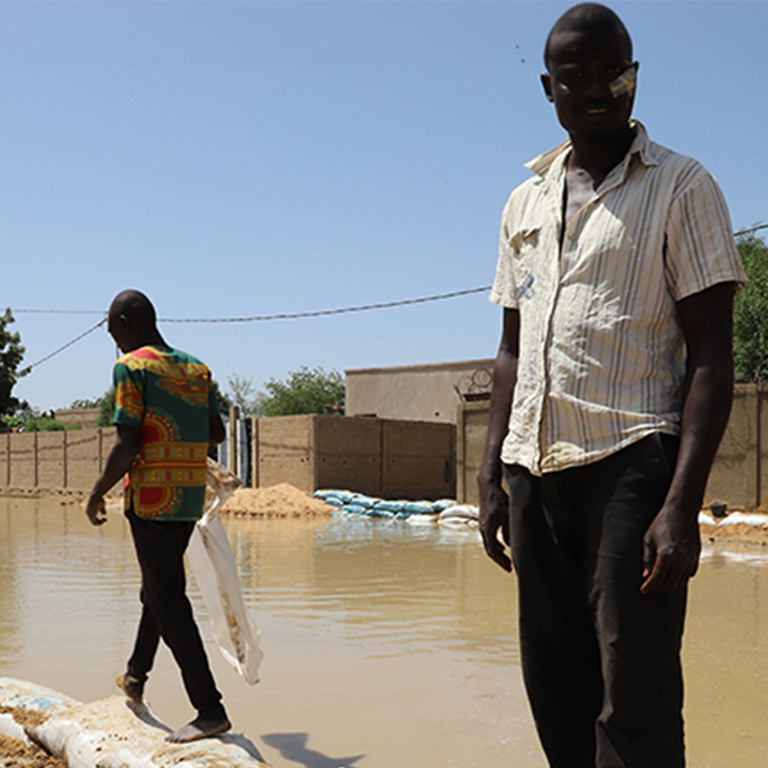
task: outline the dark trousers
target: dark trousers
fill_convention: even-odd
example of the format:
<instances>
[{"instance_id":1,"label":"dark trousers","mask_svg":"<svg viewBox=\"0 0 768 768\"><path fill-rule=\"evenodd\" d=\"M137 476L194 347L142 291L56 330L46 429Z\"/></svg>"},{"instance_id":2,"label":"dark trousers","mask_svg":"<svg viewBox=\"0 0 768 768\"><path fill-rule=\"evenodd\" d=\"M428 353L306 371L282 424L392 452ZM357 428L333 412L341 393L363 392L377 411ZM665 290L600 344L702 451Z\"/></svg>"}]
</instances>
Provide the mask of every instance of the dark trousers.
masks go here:
<instances>
[{"instance_id":1,"label":"dark trousers","mask_svg":"<svg viewBox=\"0 0 768 768\"><path fill-rule=\"evenodd\" d=\"M641 595L642 538L665 498L674 466L678 440L656 433L607 458L593 464L536 477L518 465L504 467L509 488L512 556L518 581L520 637L523 675L537 729L551 768L680 768L685 765L682 714L683 687L679 654L685 614L686 589Z\"/></svg>"},{"instance_id":2,"label":"dark trousers","mask_svg":"<svg viewBox=\"0 0 768 768\"><path fill-rule=\"evenodd\" d=\"M160 639L169 647L180 669L187 694L192 704L202 717L214 719L224 715L224 709L211 672L201 637L193 616L192 608L185 591L186 585L183 556L195 525L194 521L162 521L139 518L130 510L125 513L131 529L142 578L141 591L142 613L132 656L128 661L127 672L141 682L145 681L153 663Z\"/></svg>"}]
</instances>

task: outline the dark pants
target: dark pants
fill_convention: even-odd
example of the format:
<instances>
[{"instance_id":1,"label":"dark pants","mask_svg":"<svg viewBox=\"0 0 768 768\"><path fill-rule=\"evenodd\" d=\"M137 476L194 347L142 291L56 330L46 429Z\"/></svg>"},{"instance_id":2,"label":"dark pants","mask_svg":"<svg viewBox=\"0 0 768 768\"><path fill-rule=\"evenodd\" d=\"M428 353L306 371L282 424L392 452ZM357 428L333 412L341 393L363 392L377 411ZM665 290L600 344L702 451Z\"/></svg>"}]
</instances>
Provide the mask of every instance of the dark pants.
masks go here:
<instances>
[{"instance_id":1,"label":"dark pants","mask_svg":"<svg viewBox=\"0 0 768 768\"><path fill-rule=\"evenodd\" d=\"M539 736L552 768L680 768L685 765L682 714L683 685L679 655L686 603L686 588L646 595L640 594L643 536L663 502L670 483L678 439L656 433L597 463L536 477L518 465L504 467L509 488L512 556L518 580L520 636L523 674Z\"/></svg>"},{"instance_id":2,"label":"dark pants","mask_svg":"<svg viewBox=\"0 0 768 768\"><path fill-rule=\"evenodd\" d=\"M191 605L185 593L186 586L183 556L195 525L194 521L161 521L138 518L130 509L125 513L130 525L142 577L141 598L143 608L132 657L128 660L127 673L143 683L152 667L160 637L170 649L180 669L189 699L200 715L207 719L217 719L225 714L210 668L199 631L194 621Z\"/></svg>"}]
</instances>

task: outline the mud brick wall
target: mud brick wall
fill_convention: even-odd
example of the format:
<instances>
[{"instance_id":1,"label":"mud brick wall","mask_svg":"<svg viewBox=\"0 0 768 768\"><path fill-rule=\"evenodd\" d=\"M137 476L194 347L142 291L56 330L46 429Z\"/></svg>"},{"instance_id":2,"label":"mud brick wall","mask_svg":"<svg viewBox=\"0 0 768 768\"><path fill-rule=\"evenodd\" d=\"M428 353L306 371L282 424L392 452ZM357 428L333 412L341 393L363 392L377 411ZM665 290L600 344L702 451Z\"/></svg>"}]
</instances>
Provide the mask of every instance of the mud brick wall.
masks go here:
<instances>
[{"instance_id":1,"label":"mud brick wall","mask_svg":"<svg viewBox=\"0 0 768 768\"><path fill-rule=\"evenodd\" d=\"M115 439L115 428L104 428L51 432L27 433L8 433L0 435L0 491L10 492L59 491L88 492L102 469Z\"/></svg>"},{"instance_id":2,"label":"mud brick wall","mask_svg":"<svg viewBox=\"0 0 768 768\"><path fill-rule=\"evenodd\" d=\"M286 481L309 493L319 488L341 488L383 498L415 498L434 499L453 496L455 492L455 429L454 424L380 419L372 417L346 417L313 414L255 419L252 430L253 484L260 488Z\"/></svg>"},{"instance_id":3,"label":"mud brick wall","mask_svg":"<svg viewBox=\"0 0 768 768\"><path fill-rule=\"evenodd\" d=\"M705 505L714 501L725 502L732 509L753 509L768 501L768 390L761 392L757 385L736 384L734 388L734 401L729 421L711 471L704 499ZM488 418L488 403L466 403L461 406L457 439L457 493L460 501L477 504L478 499L476 477L484 449Z\"/></svg>"}]
</instances>

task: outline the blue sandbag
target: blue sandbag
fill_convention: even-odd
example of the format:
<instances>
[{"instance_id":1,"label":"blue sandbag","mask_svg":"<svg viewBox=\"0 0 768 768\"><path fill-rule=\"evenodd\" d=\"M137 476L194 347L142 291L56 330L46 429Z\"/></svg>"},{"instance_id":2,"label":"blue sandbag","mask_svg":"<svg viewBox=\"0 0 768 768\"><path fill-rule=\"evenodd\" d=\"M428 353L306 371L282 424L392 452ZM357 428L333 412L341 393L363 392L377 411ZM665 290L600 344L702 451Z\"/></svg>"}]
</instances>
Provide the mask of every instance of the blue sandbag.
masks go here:
<instances>
[{"instance_id":1,"label":"blue sandbag","mask_svg":"<svg viewBox=\"0 0 768 768\"><path fill-rule=\"evenodd\" d=\"M365 515L369 510L368 508L360 505L352 504L345 504L339 509L349 514Z\"/></svg>"},{"instance_id":2,"label":"blue sandbag","mask_svg":"<svg viewBox=\"0 0 768 768\"><path fill-rule=\"evenodd\" d=\"M399 513L404 511L405 505L406 503L402 501L396 501L380 500L375 504L374 508L378 510L383 510L395 513Z\"/></svg>"},{"instance_id":3,"label":"blue sandbag","mask_svg":"<svg viewBox=\"0 0 768 768\"><path fill-rule=\"evenodd\" d=\"M322 500L325 503L337 507L341 507L344 503L342 500L335 496L328 496L320 500Z\"/></svg>"},{"instance_id":4,"label":"blue sandbag","mask_svg":"<svg viewBox=\"0 0 768 768\"><path fill-rule=\"evenodd\" d=\"M362 506L368 508L372 508L381 500L373 498L360 494L354 494L349 503L356 505Z\"/></svg>"},{"instance_id":5,"label":"blue sandbag","mask_svg":"<svg viewBox=\"0 0 768 768\"><path fill-rule=\"evenodd\" d=\"M434 514L436 513L431 503L425 502L407 502L404 506L403 510L409 512L412 514Z\"/></svg>"},{"instance_id":6,"label":"blue sandbag","mask_svg":"<svg viewBox=\"0 0 768 768\"><path fill-rule=\"evenodd\" d=\"M395 515L393 512L382 509L376 508L372 508L367 511L368 516L375 518L386 518L391 519L395 517Z\"/></svg>"}]
</instances>

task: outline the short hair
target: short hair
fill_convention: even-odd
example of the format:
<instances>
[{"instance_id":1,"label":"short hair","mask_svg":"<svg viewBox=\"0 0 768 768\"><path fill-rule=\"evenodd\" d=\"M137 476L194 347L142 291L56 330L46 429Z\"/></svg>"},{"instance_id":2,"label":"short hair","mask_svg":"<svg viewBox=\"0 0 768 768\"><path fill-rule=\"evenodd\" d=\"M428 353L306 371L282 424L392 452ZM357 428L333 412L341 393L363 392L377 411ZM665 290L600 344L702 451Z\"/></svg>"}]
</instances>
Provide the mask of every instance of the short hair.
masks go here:
<instances>
[{"instance_id":1,"label":"short hair","mask_svg":"<svg viewBox=\"0 0 768 768\"><path fill-rule=\"evenodd\" d=\"M617 34L622 37L627 47L628 57L632 59L632 43L631 38L625 26L617 14L606 6L596 3L581 3L570 8L557 20L548 35L544 50L544 65L549 70L550 48L552 39L558 33L566 31L591 31Z\"/></svg>"},{"instance_id":2,"label":"short hair","mask_svg":"<svg viewBox=\"0 0 768 768\"><path fill-rule=\"evenodd\" d=\"M148 297L138 290L129 289L121 292L114 298L110 306L110 315L116 315L123 314L140 326L150 328L155 326L156 322L156 314L154 306Z\"/></svg>"}]
</instances>

